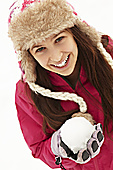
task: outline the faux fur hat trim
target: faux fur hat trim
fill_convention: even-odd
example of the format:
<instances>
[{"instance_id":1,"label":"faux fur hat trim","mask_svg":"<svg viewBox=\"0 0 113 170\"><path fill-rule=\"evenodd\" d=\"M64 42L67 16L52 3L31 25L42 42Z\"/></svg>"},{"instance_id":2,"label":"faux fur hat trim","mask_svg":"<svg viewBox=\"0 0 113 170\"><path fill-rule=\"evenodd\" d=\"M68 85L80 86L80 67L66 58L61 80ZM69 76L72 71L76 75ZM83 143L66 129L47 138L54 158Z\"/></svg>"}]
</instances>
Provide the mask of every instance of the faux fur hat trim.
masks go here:
<instances>
[{"instance_id":1,"label":"faux fur hat trim","mask_svg":"<svg viewBox=\"0 0 113 170\"><path fill-rule=\"evenodd\" d=\"M9 25L9 29L8 33L12 40L14 45L15 50L27 50L33 46L35 44L39 43L49 37L53 34L56 34L63 30L63 29L68 28L74 26L74 25L76 18L71 7L67 4L65 0L45 0L43 1L37 2L37 1L33 3L34 5L29 6L17 15L14 16L10 24Z\"/></svg>"},{"instance_id":2,"label":"faux fur hat trim","mask_svg":"<svg viewBox=\"0 0 113 170\"><path fill-rule=\"evenodd\" d=\"M100 37L95 29L90 27L84 22L76 15L75 15L73 10L69 4L64 0L42 0L44 1L37 2L37 1L33 3L34 5L29 6L17 15L14 16L10 24L9 23L9 28L8 33L13 42L15 50L27 50L33 46L33 45L41 42L47 38L54 34L58 34L61 31L67 28L71 28L76 24L81 31L86 33L93 41L95 46L97 43L98 40L99 42Z\"/></svg>"},{"instance_id":3,"label":"faux fur hat trim","mask_svg":"<svg viewBox=\"0 0 113 170\"><path fill-rule=\"evenodd\" d=\"M22 56L21 61L21 68L24 72L24 76L25 80L29 81L30 82L35 82L36 80L36 63L29 53L27 52L29 51L23 50L25 51L21 51L20 54Z\"/></svg>"}]
</instances>

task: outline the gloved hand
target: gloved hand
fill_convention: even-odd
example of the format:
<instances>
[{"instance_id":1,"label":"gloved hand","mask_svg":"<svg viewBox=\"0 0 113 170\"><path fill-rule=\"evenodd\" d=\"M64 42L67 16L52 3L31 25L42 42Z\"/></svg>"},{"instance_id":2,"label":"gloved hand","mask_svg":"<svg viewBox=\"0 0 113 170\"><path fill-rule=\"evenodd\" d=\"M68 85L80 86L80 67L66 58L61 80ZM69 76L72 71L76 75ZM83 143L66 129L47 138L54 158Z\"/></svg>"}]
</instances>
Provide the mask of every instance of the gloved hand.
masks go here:
<instances>
[{"instance_id":1,"label":"gloved hand","mask_svg":"<svg viewBox=\"0 0 113 170\"><path fill-rule=\"evenodd\" d=\"M73 117L65 122L58 131L55 132L52 136L51 143L51 147L54 154L59 157L72 159L73 160L77 163L83 164L88 162L91 158L93 158L97 155L98 155L100 151L100 147L102 146L104 139L102 128L101 124L99 123L96 125L92 125L88 120L83 117Z\"/></svg>"}]
</instances>

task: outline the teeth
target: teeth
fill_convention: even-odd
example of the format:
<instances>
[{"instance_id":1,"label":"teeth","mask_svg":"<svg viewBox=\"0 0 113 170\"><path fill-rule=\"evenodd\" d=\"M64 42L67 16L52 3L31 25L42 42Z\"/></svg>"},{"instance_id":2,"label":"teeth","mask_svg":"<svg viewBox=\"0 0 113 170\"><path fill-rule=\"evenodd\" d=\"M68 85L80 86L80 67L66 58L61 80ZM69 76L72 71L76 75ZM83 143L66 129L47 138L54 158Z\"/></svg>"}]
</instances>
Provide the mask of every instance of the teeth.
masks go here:
<instances>
[{"instance_id":1,"label":"teeth","mask_svg":"<svg viewBox=\"0 0 113 170\"><path fill-rule=\"evenodd\" d=\"M67 58L60 64L54 66L58 67L63 67L66 63L69 57L68 55Z\"/></svg>"}]
</instances>

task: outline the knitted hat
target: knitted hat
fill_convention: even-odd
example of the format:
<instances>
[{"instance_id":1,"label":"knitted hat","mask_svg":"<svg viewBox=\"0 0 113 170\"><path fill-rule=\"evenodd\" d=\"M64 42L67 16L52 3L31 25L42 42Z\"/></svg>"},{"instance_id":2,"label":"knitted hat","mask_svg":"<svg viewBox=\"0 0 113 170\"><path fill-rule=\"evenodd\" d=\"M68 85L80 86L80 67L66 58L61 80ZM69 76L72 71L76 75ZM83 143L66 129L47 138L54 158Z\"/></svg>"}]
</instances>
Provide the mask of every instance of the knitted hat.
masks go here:
<instances>
[{"instance_id":1,"label":"knitted hat","mask_svg":"<svg viewBox=\"0 0 113 170\"><path fill-rule=\"evenodd\" d=\"M8 21L9 25L9 29L8 32L9 36L13 42L16 53L17 53L20 66L21 67L24 79L28 84L31 89L37 93L39 93L44 96L50 97L55 99L66 100L70 100L75 102L79 104L80 106L80 111L82 112L86 112L87 108L87 106L83 98L71 93L65 92L52 92L48 89L46 89L35 84L36 79L35 64L34 60L30 57L30 55L27 50L33 46L33 45L41 42L47 38L54 34L57 34L63 30L67 28L71 28L75 25L83 32L92 40L94 46L96 46L98 50L100 50L101 54L103 54L108 62L111 66L113 69L113 61L109 53L107 53L103 46L101 42L101 36L94 28L87 25L87 23L82 21L81 19L74 10L74 9L69 3L64 0L16 0L10 8L10 13Z\"/></svg>"}]
</instances>

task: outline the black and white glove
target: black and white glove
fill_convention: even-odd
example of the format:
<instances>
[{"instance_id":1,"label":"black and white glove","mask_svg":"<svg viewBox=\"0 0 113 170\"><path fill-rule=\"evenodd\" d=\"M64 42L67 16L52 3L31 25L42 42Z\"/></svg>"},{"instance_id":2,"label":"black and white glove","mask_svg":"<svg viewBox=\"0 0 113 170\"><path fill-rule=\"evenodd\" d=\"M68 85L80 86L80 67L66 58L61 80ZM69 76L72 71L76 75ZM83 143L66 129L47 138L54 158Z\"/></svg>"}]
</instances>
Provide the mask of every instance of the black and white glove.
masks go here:
<instances>
[{"instance_id":1,"label":"black and white glove","mask_svg":"<svg viewBox=\"0 0 113 170\"><path fill-rule=\"evenodd\" d=\"M88 162L92 158L93 158L100 153L100 148L102 145L104 141L104 137L102 129L102 125L99 123L96 125L92 125L88 120L83 117L75 117L66 121L61 127L61 128L52 135L51 144L51 148L53 152L56 156L64 158L68 158L75 161L77 163L83 164Z\"/></svg>"}]
</instances>

